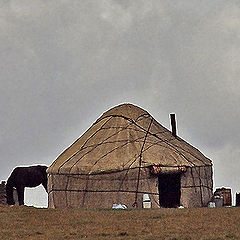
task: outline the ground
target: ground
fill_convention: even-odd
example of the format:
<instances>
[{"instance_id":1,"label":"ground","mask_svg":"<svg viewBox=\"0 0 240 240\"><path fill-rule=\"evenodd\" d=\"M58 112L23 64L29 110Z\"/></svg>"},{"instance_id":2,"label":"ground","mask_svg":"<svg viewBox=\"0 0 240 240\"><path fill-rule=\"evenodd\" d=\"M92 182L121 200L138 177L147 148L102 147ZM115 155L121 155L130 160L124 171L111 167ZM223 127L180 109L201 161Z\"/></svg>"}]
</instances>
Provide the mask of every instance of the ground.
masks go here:
<instances>
[{"instance_id":1,"label":"ground","mask_svg":"<svg viewBox=\"0 0 240 240\"><path fill-rule=\"evenodd\" d=\"M175 240L204 239L208 240L235 239L240 239L240 208L233 207L231 208L219 208L211 209L207 208L189 209L163 209L141 210L117 210L101 209L97 210L77 209L43 209L31 207L18 207L0 206L0 240L21 239L52 239L56 240L61 239L105 239L110 240L121 239L132 240L136 239L141 240L156 240L160 239Z\"/></svg>"}]
</instances>

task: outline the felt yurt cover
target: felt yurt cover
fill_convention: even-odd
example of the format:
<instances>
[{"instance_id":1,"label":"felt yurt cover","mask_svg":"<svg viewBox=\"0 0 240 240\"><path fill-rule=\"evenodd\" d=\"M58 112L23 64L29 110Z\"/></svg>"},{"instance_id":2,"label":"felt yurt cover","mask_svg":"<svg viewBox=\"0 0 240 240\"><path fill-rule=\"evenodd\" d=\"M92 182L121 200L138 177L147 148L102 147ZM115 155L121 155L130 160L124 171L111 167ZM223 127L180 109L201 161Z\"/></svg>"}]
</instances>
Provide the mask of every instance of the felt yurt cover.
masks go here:
<instances>
[{"instance_id":1,"label":"felt yurt cover","mask_svg":"<svg viewBox=\"0 0 240 240\"><path fill-rule=\"evenodd\" d=\"M209 200L212 190L212 162L198 150L180 138L173 136L171 132L160 124L146 111L132 104L123 104L113 108L106 112L78 139L58 157L48 169L49 179L49 207L63 207L67 206L82 207L110 207L114 202L123 200L129 204L132 203L139 206L142 194L150 194L158 207L159 190L157 185L159 180L158 175L161 174L181 173L181 197L186 206L204 205ZM100 202L94 200L102 198ZM185 199L184 194L189 196Z\"/></svg>"}]
</instances>

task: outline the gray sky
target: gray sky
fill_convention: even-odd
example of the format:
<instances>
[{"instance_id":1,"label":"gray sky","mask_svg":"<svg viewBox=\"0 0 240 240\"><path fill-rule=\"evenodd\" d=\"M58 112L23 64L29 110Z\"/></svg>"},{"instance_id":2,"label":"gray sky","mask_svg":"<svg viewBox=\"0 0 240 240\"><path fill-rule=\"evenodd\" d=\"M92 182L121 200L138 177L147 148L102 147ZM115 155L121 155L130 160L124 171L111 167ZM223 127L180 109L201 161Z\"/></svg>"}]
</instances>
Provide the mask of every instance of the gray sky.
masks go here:
<instances>
[{"instance_id":1,"label":"gray sky","mask_svg":"<svg viewBox=\"0 0 240 240\"><path fill-rule=\"evenodd\" d=\"M124 102L129 102L144 108L159 122L169 128L169 112L175 112L177 116L179 136L198 148L204 154L214 161L214 182L216 187L231 187L233 192L240 191L239 177L240 135L239 127L240 113L238 106L240 99L240 3L236 0L147 0L110 0L86 1L52 0L48 1L38 0L0 0L0 145L1 159L0 180L6 180L14 167L24 165L43 164L50 165L62 151L74 141L104 112L114 106ZM42 187L26 191L27 205L47 206L47 197Z\"/></svg>"}]
</instances>

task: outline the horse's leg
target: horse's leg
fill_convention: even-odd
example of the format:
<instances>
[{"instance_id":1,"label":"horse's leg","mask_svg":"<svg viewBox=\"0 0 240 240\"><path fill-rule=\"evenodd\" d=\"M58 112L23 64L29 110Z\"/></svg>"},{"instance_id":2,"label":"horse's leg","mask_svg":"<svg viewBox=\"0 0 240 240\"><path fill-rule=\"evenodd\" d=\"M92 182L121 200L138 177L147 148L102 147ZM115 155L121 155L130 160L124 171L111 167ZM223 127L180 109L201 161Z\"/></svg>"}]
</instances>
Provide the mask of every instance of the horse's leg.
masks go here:
<instances>
[{"instance_id":1,"label":"horse's leg","mask_svg":"<svg viewBox=\"0 0 240 240\"><path fill-rule=\"evenodd\" d=\"M9 205L13 205L15 204L13 196L13 188L12 184L11 184L8 182L7 181L6 188L7 200L7 204Z\"/></svg>"},{"instance_id":2,"label":"horse's leg","mask_svg":"<svg viewBox=\"0 0 240 240\"><path fill-rule=\"evenodd\" d=\"M22 186L17 186L17 190L18 198L19 205L24 205L24 187Z\"/></svg>"},{"instance_id":3,"label":"horse's leg","mask_svg":"<svg viewBox=\"0 0 240 240\"><path fill-rule=\"evenodd\" d=\"M47 187L47 181L43 181L42 184L46 191L47 192L48 192Z\"/></svg>"}]
</instances>

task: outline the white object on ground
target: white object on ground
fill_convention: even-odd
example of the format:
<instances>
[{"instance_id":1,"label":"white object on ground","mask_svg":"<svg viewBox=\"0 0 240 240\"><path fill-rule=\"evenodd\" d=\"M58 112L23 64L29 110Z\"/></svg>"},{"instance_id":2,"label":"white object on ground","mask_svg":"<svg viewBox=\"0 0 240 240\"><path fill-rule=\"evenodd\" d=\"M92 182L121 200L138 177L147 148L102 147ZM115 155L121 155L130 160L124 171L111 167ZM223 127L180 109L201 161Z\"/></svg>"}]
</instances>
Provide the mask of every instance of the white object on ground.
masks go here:
<instances>
[{"instance_id":1,"label":"white object on ground","mask_svg":"<svg viewBox=\"0 0 240 240\"><path fill-rule=\"evenodd\" d=\"M112 209L127 209L127 206L123 204L113 204Z\"/></svg>"}]
</instances>

